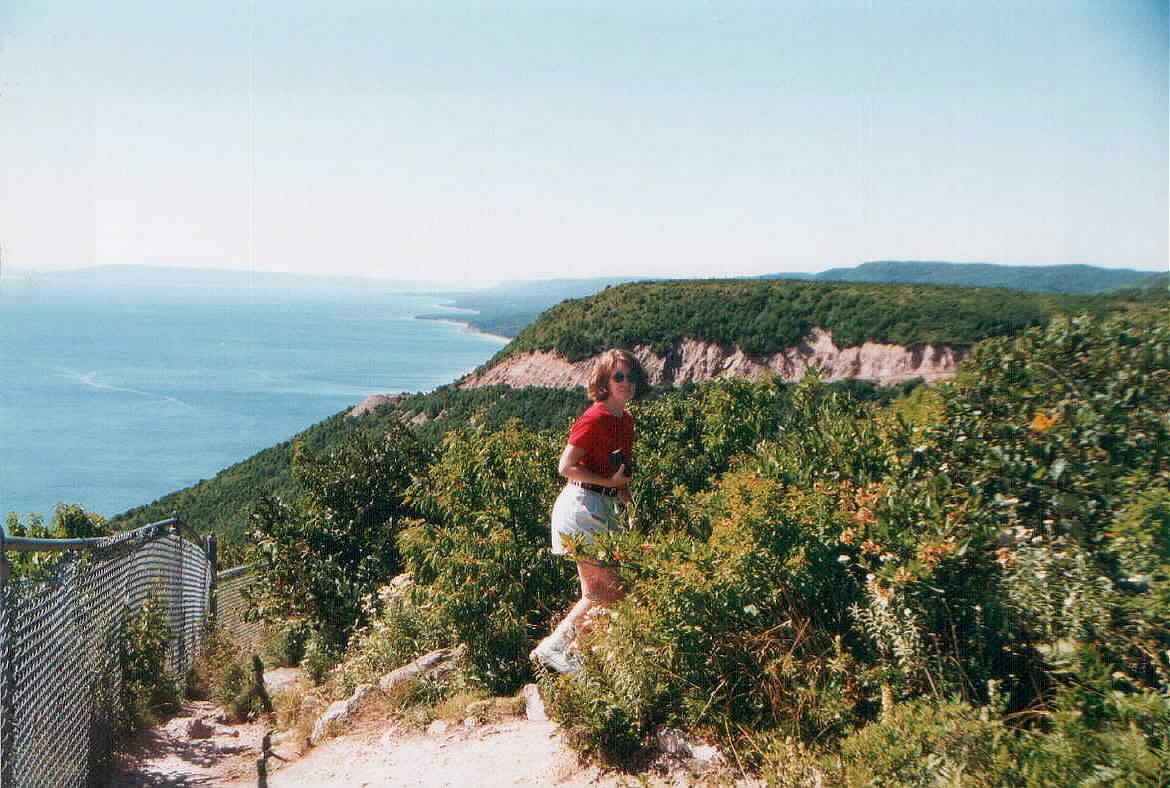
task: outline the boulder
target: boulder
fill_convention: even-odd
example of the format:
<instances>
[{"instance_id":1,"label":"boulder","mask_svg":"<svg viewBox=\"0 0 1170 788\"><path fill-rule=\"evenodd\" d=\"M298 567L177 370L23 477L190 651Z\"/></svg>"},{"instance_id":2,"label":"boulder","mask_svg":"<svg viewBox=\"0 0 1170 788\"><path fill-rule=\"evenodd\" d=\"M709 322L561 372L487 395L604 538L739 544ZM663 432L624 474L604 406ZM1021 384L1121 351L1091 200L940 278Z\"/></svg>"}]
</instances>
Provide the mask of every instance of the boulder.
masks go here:
<instances>
[{"instance_id":1,"label":"boulder","mask_svg":"<svg viewBox=\"0 0 1170 788\"><path fill-rule=\"evenodd\" d=\"M452 660L459 653L450 649L440 649L422 656L410 663L382 676L379 682L379 687L383 693L390 694L395 687L424 675L445 672L453 669Z\"/></svg>"},{"instance_id":2,"label":"boulder","mask_svg":"<svg viewBox=\"0 0 1170 788\"><path fill-rule=\"evenodd\" d=\"M722 763L724 757L715 747L700 740L688 738L683 732L673 728L662 728L657 732L656 739L658 749L662 752L667 754L711 764Z\"/></svg>"},{"instance_id":3,"label":"boulder","mask_svg":"<svg viewBox=\"0 0 1170 788\"><path fill-rule=\"evenodd\" d=\"M360 711L377 691L372 684L364 684L357 687L354 692L349 698L332 703L317 720L310 738L311 743L316 744L329 736L333 726L343 724Z\"/></svg>"},{"instance_id":4,"label":"boulder","mask_svg":"<svg viewBox=\"0 0 1170 788\"><path fill-rule=\"evenodd\" d=\"M181 729L183 734L188 738L194 740L210 738L215 732L215 727L202 719L198 718L192 718L183 724Z\"/></svg>"},{"instance_id":5,"label":"boulder","mask_svg":"<svg viewBox=\"0 0 1170 788\"><path fill-rule=\"evenodd\" d=\"M318 744L330 735L332 727L342 724L349 719L349 710L348 699L334 702L318 717L310 737L310 743Z\"/></svg>"}]
</instances>

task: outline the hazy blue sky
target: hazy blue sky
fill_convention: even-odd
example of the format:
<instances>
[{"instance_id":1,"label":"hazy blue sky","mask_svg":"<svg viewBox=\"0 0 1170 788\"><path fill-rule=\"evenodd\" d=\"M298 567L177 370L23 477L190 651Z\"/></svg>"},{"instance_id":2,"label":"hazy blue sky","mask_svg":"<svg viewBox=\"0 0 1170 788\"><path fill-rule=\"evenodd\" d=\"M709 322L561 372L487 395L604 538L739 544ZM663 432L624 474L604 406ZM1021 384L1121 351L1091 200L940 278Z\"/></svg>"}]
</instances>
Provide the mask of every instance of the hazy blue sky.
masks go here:
<instances>
[{"instance_id":1,"label":"hazy blue sky","mask_svg":"<svg viewBox=\"0 0 1170 788\"><path fill-rule=\"evenodd\" d=\"M101 264L177 265L438 279L621 275L683 276L820 270L875 259L938 259L1026 264L1075 263L1165 270L1170 242L1167 3L1118 0L992 0L940 2L512 2L86 1L10 0L0 5L0 241L5 269L56 269Z\"/></svg>"}]
</instances>

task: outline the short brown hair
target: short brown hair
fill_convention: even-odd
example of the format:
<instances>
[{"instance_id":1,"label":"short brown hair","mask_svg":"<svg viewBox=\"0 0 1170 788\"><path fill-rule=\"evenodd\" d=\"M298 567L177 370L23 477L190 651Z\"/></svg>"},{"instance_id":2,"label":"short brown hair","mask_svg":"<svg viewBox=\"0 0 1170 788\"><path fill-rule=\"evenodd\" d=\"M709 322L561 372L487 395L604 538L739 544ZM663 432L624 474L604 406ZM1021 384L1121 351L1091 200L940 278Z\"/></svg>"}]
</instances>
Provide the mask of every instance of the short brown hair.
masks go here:
<instances>
[{"instance_id":1,"label":"short brown hair","mask_svg":"<svg viewBox=\"0 0 1170 788\"><path fill-rule=\"evenodd\" d=\"M610 376L613 371L620 363L624 362L628 365L635 384L634 399L639 399L649 392L650 387L643 369L637 358L629 351L617 349L612 349L601 354L587 384L587 390L590 398L595 401L603 401L609 397L608 385Z\"/></svg>"}]
</instances>

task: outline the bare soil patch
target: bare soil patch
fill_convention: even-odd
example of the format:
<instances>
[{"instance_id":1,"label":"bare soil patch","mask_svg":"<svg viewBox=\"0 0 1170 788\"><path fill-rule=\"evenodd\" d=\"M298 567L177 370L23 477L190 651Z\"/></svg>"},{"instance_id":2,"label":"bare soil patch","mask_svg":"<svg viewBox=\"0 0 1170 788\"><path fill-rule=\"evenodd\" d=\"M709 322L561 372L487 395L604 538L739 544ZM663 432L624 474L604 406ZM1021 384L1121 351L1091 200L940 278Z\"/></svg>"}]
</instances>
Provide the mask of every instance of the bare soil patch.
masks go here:
<instances>
[{"instance_id":1,"label":"bare soil patch","mask_svg":"<svg viewBox=\"0 0 1170 788\"><path fill-rule=\"evenodd\" d=\"M114 788L137 786L204 786L288 788L365 788L390 787L439 788L445 786L562 786L569 788L639 786L759 785L752 781L738 781L725 771L697 772L685 763L659 759L644 773L633 775L610 772L582 764L576 754L565 745L557 722L526 718L517 705L500 699L486 716L434 721L426 730L407 728L385 701L370 703L337 731L337 735L302 751L302 740L289 734L271 736L271 756L265 759L266 775L261 781L257 768L265 734L272 730L267 721L229 726L216 721L216 710L209 703L193 702L185 704L182 715L135 737L115 756ZM265 675L269 687L304 687L297 671ZM194 720L204 720L208 730L199 730ZM193 723L200 738L191 738Z\"/></svg>"}]
</instances>

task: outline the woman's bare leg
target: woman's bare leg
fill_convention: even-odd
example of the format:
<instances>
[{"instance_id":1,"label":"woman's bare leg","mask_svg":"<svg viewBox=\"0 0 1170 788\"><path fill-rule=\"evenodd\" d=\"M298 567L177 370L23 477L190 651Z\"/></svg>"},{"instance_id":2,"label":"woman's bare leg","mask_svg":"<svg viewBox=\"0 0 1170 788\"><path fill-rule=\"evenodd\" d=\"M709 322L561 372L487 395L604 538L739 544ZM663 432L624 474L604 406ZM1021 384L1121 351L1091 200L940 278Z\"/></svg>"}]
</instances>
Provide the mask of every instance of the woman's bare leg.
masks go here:
<instances>
[{"instance_id":1,"label":"woman's bare leg","mask_svg":"<svg viewBox=\"0 0 1170 788\"><path fill-rule=\"evenodd\" d=\"M578 561L577 565L582 591L581 597L564 619L577 630L581 632L587 613L595 606L604 606L620 600L624 595L625 589L620 577L614 569L589 561Z\"/></svg>"},{"instance_id":2,"label":"woman's bare leg","mask_svg":"<svg viewBox=\"0 0 1170 788\"><path fill-rule=\"evenodd\" d=\"M582 591L581 597L552 633L538 644L529 656L560 672L570 672L580 667L580 657L569 656L568 647L576 634L585 628L589 611L596 607L610 604L624 597L625 590L620 577L615 570L588 561L578 561L577 565Z\"/></svg>"}]
</instances>

